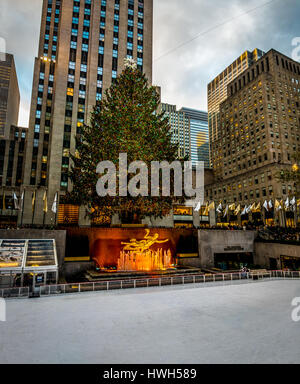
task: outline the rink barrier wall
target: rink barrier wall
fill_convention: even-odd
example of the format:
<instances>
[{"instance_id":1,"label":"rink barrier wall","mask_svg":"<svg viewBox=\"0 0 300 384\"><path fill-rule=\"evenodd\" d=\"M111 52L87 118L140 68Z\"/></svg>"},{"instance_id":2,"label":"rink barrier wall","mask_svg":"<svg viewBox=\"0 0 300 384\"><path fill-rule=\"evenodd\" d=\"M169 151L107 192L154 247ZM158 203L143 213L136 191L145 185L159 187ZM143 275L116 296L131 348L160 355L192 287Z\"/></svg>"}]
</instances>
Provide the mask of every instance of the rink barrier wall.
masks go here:
<instances>
[{"instance_id":1,"label":"rink barrier wall","mask_svg":"<svg viewBox=\"0 0 300 384\"><path fill-rule=\"evenodd\" d=\"M35 297L39 297L75 293L105 291L154 287L182 285L227 282L231 282L241 280L248 280L293 279L300 279L300 271L285 271L279 270L277 271L265 271L257 273L245 273L241 272L235 273L224 273L204 275L205 274L196 274L155 278L146 278L127 280L111 280L90 282L62 284L48 285L36 287L34 292ZM0 289L0 298L20 298L29 297L32 293L30 287L17 287L15 288L8 288Z\"/></svg>"}]
</instances>

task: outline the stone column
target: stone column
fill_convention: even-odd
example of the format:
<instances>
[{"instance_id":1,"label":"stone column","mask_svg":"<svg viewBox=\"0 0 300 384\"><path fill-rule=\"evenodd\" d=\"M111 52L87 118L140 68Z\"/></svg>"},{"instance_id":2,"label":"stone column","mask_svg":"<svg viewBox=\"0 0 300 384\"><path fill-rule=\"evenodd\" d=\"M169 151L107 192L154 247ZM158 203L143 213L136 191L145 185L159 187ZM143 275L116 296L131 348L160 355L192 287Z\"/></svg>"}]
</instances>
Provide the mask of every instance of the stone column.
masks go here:
<instances>
[{"instance_id":1,"label":"stone column","mask_svg":"<svg viewBox=\"0 0 300 384\"><path fill-rule=\"evenodd\" d=\"M242 212L238 213L237 218L238 226L240 226L241 228L242 224L241 213Z\"/></svg>"},{"instance_id":2,"label":"stone column","mask_svg":"<svg viewBox=\"0 0 300 384\"><path fill-rule=\"evenodd\" d=\"M112 217L111 224L111 226L118 225L122 224L121 223L121 220L119 215L118 214L114 214Z\"/></svg>"},{"instance_id":3,"label":"stone column","mask_svg":"<svg viewBox=\"0 0 300 384\"><path fill-rule=\"evenodd\" d=\"M209 213L209 217L210 225L211 227L216 225L216 211L214 210L210 210Z\"/></svg>"},{"instance_id":4,"label":"stone column","mask_svg":"<svg viewBox=\"0 0 300 384\"><path fill-rule=\"evenodd\" d=\"M262 207L261 210L261 217L263 221L264 225L266 225L266 211L264 207Z\"/></svg>"},{"instance_id":5,"label":"stone column","mask_svg":"<svg viewBox=\"0 0 300 384\"><path fill-rule=\"evenodd\" d=\"M88 214L87 215L87 210L85 206L80 206L79 211L79 219L78 221L79 227L90 227L91 225L91 220Z\"/></svg>"},{"instance_id":6,"label":"stone column","mask_svg":"<svg viewBox=\"0 0 300 384\"><path fill-rule=\"evenodd\" d=\"M286 219L284 210L280 210L279 213L279 224L280 226L285 228L286 226Z\"/></svg>"},{"instance_id":7,"label":"stone column","mask_svg":"<svg viewBox=\"0 0 300 384\"><path fill-rule=\"evenodd\" d=\"M298 219L297 208L297 204L295 207L294 215L294 219L295 227L299 226L298 225Z\"/></svg>"},{"instance_id":8,"label":"stone column","mask_svg":"<svg viewBox=\"0 0 300 384\"><path fill-rule=\"evenodd\" d=\"M193 210L193 224L195 228L200 228L200 216L198 211Z\"/></svg>"}]
</instances>

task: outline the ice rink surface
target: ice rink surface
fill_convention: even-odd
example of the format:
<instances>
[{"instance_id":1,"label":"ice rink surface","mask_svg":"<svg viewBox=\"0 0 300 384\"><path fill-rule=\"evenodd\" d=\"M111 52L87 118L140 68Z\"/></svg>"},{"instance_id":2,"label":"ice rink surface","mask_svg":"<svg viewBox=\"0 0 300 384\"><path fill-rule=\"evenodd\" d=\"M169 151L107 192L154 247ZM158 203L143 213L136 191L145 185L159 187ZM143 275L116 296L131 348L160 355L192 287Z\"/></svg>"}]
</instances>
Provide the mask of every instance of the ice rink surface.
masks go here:
<instances>
[{"instance_id":1,"label":"ice rink surface","mask_svg":"<svg viewBox=\"0 0 300 384\"><path fill-rule=\"evenodd\" d=\"M300 363L300 323L293 322L291 316L293 298L300 297L300 280L268 281L211 286L207 285L142 289L135 290L88 293L33 299L21 299L7 300L7 322L0 322L0 363L165 363L193 364L198 363Z\"/></svg>"}]
</instances>

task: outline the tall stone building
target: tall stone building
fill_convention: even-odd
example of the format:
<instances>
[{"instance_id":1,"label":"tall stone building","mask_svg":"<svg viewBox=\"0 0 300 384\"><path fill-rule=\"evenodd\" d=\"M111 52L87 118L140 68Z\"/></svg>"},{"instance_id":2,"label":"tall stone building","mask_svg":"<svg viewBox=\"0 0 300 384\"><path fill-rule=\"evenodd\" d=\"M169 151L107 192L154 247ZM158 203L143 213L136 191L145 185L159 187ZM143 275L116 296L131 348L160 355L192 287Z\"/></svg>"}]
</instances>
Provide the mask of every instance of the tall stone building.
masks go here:
<instances>
[{"instance_id":1,"label":"tall stone building","mask_svg":"<svg viewBox=\"0 0 300 384\"><path fill-rule=\"evenodd\" d=\"M25 162L26 145L27 133L28 129L26 128L14 126L12 125L10 128L10 133L8 138L4 140L0 139L0 186L1 186L8 191L13 187L18 187L17 189L18 191L23 181L24 168Z\"/></svg>"},{"instance_id":2,"label":"tall stone building","mask_svg":"<svg viewBox=\"0 0 300 384\"><path fill-rule=\"evenodd\" d=\"M27 128L22 128L17 126L19 113L20 97L17 74L13 55L7 53L2 55L5 60L0 61L0 225L16 225L19 212L15 208L13 197L14 193L19 199L20 195L20 189L23 179L25 164L26 143L27 135Z\"/></svg>"},{"instance_id":3,"label":"tall stone building","mask_svg":"<svg viewBox=\"0 0 300 384\"><path fill-rule=\"evenodd\" d=\"M295 188L293 183L282 183L275 177L282 169L291 168L293 161L292 157L295 152L300 150L300 64L288 57L272 49L260 59L254 63L227 86L228 97L220 106L220 129L217 139L213 141L211 154L216 178L216 182L206 187L206 198L218 202L245 204L257 203L276 199L281 200L294 195Z\"/></svg>"},{"instance_id":4,"label":"tall stone building","mask_svg":"<svg viewBox=\"0 0 300 384\"><path fill-rule=\"evenodd\" d=\"M104 92L111 84L124 67L124 58L134 58L139 68L145 73L150 83L152 82L152 44L153 0L44 0L43 2L39 50L35 63L26 162L26 169L23 186L30 192L26 194L25 202L24 223L32 223L31 195L36 189L36 204L34 224L40 224L43 220L43 204L42 197L47 190L48 205L51 204L56 193L62 194L72 188L67 176L70 165L70 154L75 152L75 136L80 134L82 125L89 122L89 117L95 103L102 98ZM54 221L54 216L49 208L45 218L46 225Z\"/></svg>"},{"instance_id":5,"label":"tall stone building","mask_svg":"<svg viewBox=\"0 0 300 384\"><path fill-rule=\"evenodd\" d=\"M208 84L208 113L209 129L210 151L212 150L212 146L214 142L220 138L220 105L228 96L227 92L227 88L228 84L236 78L243 72L249 68L249 67L263 56L264 52L256 48L253 52L246 51L239 57L221 73L214 79ZM211 166L212 164L212 157L210 157Z\"/></svg>"},{"instance_id":6,"label":"tall stone building","mask_svg":"<svg viewBox=\"0 0 300 384\"><path fill-rule=\"evenodd\" d=\"M6 60L0 60L0 139L8 139L10 135L10 129L12 125L17 126L18 122L20 100L20 96L15 64L13 55L9 54L4 54L3 56Z\"/></svg>"},{"instance_id":7,"label":"tall stone building","mask_svg":"<svg viewBox=\"0 0 300 384\"><path fill-rule=\"evenodd\" d=\"M172 132L172 137L171 139L173 144L178 144L178 157L182 159L186 158L190 160L191 156L191 148L190 127L190 123L189 119L183 111L177 111L176 105L172 105L164 103L162 103L161 106L162 111L166 113L164 114L169 117L169 120Z\"/></svg>"}]
</instances>

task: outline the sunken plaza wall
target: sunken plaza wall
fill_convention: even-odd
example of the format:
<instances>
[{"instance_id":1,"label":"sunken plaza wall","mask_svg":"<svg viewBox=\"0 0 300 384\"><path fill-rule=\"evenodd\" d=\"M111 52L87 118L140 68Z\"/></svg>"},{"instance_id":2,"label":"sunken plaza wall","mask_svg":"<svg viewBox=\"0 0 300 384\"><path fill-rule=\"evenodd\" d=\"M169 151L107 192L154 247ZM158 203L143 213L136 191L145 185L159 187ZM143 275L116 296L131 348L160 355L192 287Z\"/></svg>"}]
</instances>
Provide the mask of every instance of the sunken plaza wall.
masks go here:
<instances>
[{"instance_id":1,"label":"sunken plaza wall","mask_svg":"<svg viewBox=\"0 0 300 384\"><path fill-rule=\"evenodd\" d=\"M255 263L265 268L270 269L274 269L275 265L275 259L277 266L277 270L282 270L282 264L281 262L283 257L294 258L300 258L300 243L296 244L287 244L267 242L255 242ZM273 263L270 262L273 260Z\"/></svg>"},{"instance_id":2,"label":"sunken plaza wall","mask_svg":"<svg viewBox=\"0 0 300 384\"><path fill-rule=\"evenodd\" d=\"M158 240L168 239L167 244L161 244L153 245L153 248L161 247L170 249L172 253L173 257L178 256L178 264L185 267L208 268L214 268L214 257L215 253L221 253L228 254L245 252L246 253L253 253L255 259L255 240L257 236L257 231L234 231L212 230L200 230L157 228L151 228L150 235L159 234ZM126 229L120 228L74 228L67 228L67 256L72 257L76 256L80 257L85 256L89 256L100 265L105 266L116 265L122 247L121 242L128 242L133 239L140 241L144 239L145 233L145 228Z\"/></svg>"},{"instance_id":3,"label":"sunken plaza wall","mask_svg":"<svg viewBox=\"0 0 300 384\"><path fill-rule=\"evenodd\" d=\"M139 242L146 238L146 229L142 228L81 228L75 227L67 229L67 257L81 257L88 256L95 261L97 265L104 268L113 266L117 266L118 259L123 248L122 242L129 243L133 240ZM197 253L197 230L158 228L150 228L150 236L158 235L158 240L163 241L168 240L162 244L160 243L154 243L151 249L156 250L160 248L171 251L173 258L179 253Z\"/></svg>"}]
</instances>

